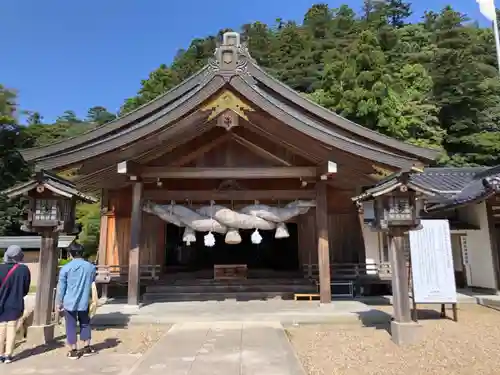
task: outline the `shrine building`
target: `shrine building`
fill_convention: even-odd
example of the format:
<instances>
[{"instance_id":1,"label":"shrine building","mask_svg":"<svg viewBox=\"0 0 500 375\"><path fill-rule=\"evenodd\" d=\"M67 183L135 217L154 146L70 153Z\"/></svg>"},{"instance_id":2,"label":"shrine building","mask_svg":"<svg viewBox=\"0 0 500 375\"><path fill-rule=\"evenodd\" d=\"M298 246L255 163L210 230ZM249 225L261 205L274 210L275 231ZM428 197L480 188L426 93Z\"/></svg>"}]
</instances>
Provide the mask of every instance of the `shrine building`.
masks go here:
<instances>
[{"instance_id":1,"label":"shrine building","mask_svg":"<svg viewBox=\"0 0 500 375\"><path fill-rule=\"evenodd\" d=\"M102 212L98 260L100 267L108 267L112 275L126 281L129 304L138 304L145 286L166 285L184 280L221 279L263 279L290 280L317 277L321 291L321 302L328 303L331 298L331 280L336 270L367 264L366 238L363 234L363 219L351 198L367 187L398 171L421 170L438 156L437 152L393 139L352 122L316 104L277 80L255 63L237 32L224 33L222 43L206 66L176 87L126 115L79 136L44 147L22 151L25 161L34 163L37 170L76 173L74 182L79 189L101 196ZM381 265L374 262L373 274L379 277Z\"/></svg>"}]
</instances>

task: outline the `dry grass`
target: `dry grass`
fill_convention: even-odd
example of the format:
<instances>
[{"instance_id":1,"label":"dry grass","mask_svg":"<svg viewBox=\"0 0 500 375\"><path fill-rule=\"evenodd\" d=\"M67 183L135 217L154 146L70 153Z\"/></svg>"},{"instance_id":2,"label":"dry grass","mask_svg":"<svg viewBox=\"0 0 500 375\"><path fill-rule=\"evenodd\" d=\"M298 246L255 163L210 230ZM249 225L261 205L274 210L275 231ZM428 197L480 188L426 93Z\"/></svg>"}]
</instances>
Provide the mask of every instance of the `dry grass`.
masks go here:
<instances>
[{"instance_id":1,"label":"dry grass","mask_svg":"<svg viewBox=\"0 0 500 375\"><path fill-rule=\"evenodd\" d=\"M170 327L162 325L147 325L141 326L118 328L113 327L107 328L92 329L92 342L96 350L104 354L134 354L139 355L144 353L151 347L167 332ZM56 341L52 344L45 346L35 347L31 347L25 342L20 342L16 349L15 354L21 357L27 357L33 355L60 355L64 356L66 354L64 325L60 325L56 327Z\"/></svg>"},{"instance_id":2,"label":"dry grass","mask_svg":"<svg viewBox=\"0 0 500 375\"><path fill-rule=\"evenodd\" d=\"M458 323L444 319L438 319L438 313L426 314L428 319L420 320L422 339L418 344L406 347L399 347L393 344L385 327L360 327L356 325L308 325L290 328L288 334L308 375L333 374L352 375L396 374L411 375L448 375L487 375L500 374L500 311L470 304L460 306ZM378 309L391 312L391 306ZM423 307L429 309L433 307Z\"/></svg>"}]
</instances>

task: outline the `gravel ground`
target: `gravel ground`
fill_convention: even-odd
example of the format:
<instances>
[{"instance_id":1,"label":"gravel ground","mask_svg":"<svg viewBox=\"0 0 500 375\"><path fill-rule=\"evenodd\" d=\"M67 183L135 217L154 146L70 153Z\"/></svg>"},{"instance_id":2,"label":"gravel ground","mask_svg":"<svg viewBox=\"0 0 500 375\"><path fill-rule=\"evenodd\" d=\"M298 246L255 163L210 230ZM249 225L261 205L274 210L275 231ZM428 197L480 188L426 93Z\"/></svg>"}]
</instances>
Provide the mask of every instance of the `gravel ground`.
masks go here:
<instances>
[{"instance_id":1,"label":"gravel ground","mask_svg":"<svg viewBox=\"0 0 500 375\"><path fill-rule=\"evenodd\" d=\"M92 342L95 349L99 352L105 354L131 354L140 355L144 353L162 337L168 330L171 326L159 325L146 325L140 326L118 328L114 327L93 329L92 334ZM56 327L56 335L57 339L55 343L47 346L33 348L23 341L19 342L18 346L15 351L16 356L21 354L21 357L33 355L66 355L64 325L60 325Z\"/></svg>"},{"instance_id":2,"label":"gravel ground","mask_svg":"<svg viewBox=\"0 0 500 375\"><path fill-rule=\"evenodd\" d=\"M476 305L464 305L459 308L458 323L445 319L439 319L439 313L430 306L423 306L425 310L420 317L422 341L415 345L404 347L399 347L393 344L385 327L362 327L355 325L307 325L288 328L287 332L300 360L309 375L335 374L350 375L398 374L411 375L448 375L487 375L500 374L500 311ZM375 307L376 308L391 313L391 306Z\"/></svg>"}]
</instances>

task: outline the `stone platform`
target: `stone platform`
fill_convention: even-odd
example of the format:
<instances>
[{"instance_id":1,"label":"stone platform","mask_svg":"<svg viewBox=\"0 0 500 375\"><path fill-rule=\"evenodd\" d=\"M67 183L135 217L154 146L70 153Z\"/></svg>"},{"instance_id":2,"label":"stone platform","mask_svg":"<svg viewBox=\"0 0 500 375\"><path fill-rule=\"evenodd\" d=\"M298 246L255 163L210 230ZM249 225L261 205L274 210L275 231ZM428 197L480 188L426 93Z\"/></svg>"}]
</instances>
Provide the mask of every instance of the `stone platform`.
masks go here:
<instances>
[{"instance_id":1,"label":"stone platform","mask_svg":"<svg viewBox=\"0 0 500 375\"><path fill-rule=\"evenodd\" d=\"M231 300L223 301L183 302L170 302L166 303L158 302L134 308L118 301L113 301L99 308L93 322L96 326L139 324L167 324L197 322L223 322L230 321L234 322L257 321L261 322L272 321L284 324L331 323L339 322L344 323L356 323L366 325L382 324L390 322L390 316L359 301L337 301L327 305L323 305L316 301L285 301L281 300L251 301L242 302Z\"/></svg>"}]
</instances>

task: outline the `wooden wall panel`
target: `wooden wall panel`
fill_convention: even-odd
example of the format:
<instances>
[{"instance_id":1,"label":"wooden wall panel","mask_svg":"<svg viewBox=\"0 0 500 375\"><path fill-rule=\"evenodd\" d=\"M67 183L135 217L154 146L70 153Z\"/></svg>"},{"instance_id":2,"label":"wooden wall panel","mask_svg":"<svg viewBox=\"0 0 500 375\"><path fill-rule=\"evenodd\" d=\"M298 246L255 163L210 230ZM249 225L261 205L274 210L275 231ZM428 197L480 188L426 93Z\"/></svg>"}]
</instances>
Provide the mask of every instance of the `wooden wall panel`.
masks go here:
<instances>
[{"instance_id":1,"label":"wooden wall panel","mask_svg":"<svg viewBox=\"0 0 500 375\"><path fill-rule=\"evenodd\" d=\"M345 213L354 212L356 209L355 204L352 202L351 197L355 196L355 192L350 190L337 190L333 187L329 187L328 192L327 202L328 206L328 212L333 214L334 213Z\"/></svg>"},{"instance_id":2,"label":"wooden wall panel","mask_svg":"<svg viewBox=\"0 0 500 375\"><path fill-rule=\"evenodd\" d=\"M143 215L141 242L140 253L140 264L147 265L153 265L158 264L163 265L164 251L164 241L163 237L164 232L165 222L156 216L145 213Z\"/></svg>"},{"instance_id":3,"label":"wooden wall panel","mask_svg":"<svg viewBox=\"0 0 500 375\"><path fill-rule=\"evenodd\" d=\"M154 226L155 223L152 215L142 212L142 221L140 241L139 261L141 265L152 264L151 261L154 260L156 254L155 253L156 242Z\"/></svg>"},{"instance_id":4,"label":"wooden wall panel","mask_svg":"<svg viewBox=\"0 0 500 375\"><path fill-rule=\"evenodd\" d=\"M105 258L106 260L106 265L116 265L118 260L117 250L115 246L116 224L116 219L114 215L113 216L109 215L111 216L107 216L107 225L106 248L106 254Z\"/></svg>"},{"instance_id":5,"label":"wooden wall panel","mask_svg":"<svg viewBox=\"0 0 500 375\"><path fill-rule=\"evenodd\" d=\"M131 216L132 199L131 188L127 187L117 190L109 190L108 195L109 203L108 210L115 214L115 216Z\"/></svg>"},{"instance_id":6,"label":"wooden wall panel","mask_svg":"<svg viewBox=\"0 0 500 375\"><path fill-rule=\"evenodd\" d=\"M129 259L128 254L130 250L130 236L131 222L130 217L118 217L110 215L108 218L108 231L106 251L106 265L128 265Z\"/></svg>"},{"instance_id":7,"label":"wooden wall panel","mask_svg":"<svg viewBox=\"0 0 500 375\"><path fill-rule=\"evenodd\" d=\"M317 264L318 262L317 244L316 229L316 213L315 215L316 210L311 208L308 213L299 216L297 224L298 224L299 255L299 258L302 264L308 264L310 259L312 264Z\"/></svg>"},{"instance_id":8,"label":"wooden wall panel","mask_svg":"<svg viewBox=\"0 0 500 375\"><path fill-rule=\"evenodd\" d=\"M365 247L361 228L357 212L342 214L329 214L328 220L329 232L330 262L333 263L365 263Z\"/></svg>"},{"instance_id":9,"label":"wooden wall panel","mask_svg":"<svg viewBox=\"0 0 500 375\"><path fill-rule=\"evenodd\" d=\"M160 265L163 269L165 264L166 258L166 231L167 223L159 218L156 218L158 222L156 236L156 249L157 247L156 256L156 264Z\"/></svg>"},{"instance_id":10,"label":"wooden wall panel","mask_svg":"<svg viewBox=\"0 0 500 375\"><path fill-rule=\"evenodd\" d=\"M104 264L109 265L128 265L129 260L128 256L130 249L130 237L131 221L130 217L118 217L114 215L107 215L106 255ZM144 214L143 217L140 251L140 264L158 264L163 266L165 259L165 240L164 236L166 223L154 215Z\"/></svg>"}]
</instances>

